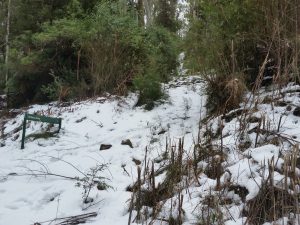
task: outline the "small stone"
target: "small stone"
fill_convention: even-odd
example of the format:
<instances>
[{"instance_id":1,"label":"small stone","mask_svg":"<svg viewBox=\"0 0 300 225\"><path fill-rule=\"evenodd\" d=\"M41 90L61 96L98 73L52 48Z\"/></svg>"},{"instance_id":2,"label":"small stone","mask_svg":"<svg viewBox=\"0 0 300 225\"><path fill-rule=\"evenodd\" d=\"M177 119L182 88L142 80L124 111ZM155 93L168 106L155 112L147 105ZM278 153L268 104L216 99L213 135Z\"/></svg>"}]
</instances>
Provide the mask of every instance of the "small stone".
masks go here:
<instances>
[{"instance_id":1,"label":"small stone","mask_svg":"<svg viewBox=\"0 0 300 225\"><path fill-rule=\"evenodd\" d=\"M2 141L0 144L0 147L4 147L5 145L4 141L3 143Z\"/></svg>"},{"instance_id":2,"label":"small stone","mask_svg":"<svg viewBox=\"0 0 300 225\"><path fill-rule=\"evenodd\" d=\"M292 106L290 105L289 104L286 108L287 111L291 111L292 110Z\"/></svg>"},{"instance_id":3,"label":"small stone","mask_svg":"<svg viewBox=\"0 0 300 225\"><path fill-rule=\"evenodd\" d=\"M103 183L98 183L97 185L97 189L101 191L102 190L106 190L107 188L107 186Z\"/></svg>"},{"instance_id":4,"label":"small stone","mask_svg":"<svg viewBox=\"0 0 300 225\"><path fill-rule=\"evenodd\" d=\"M132 142L128 139L124 140L122 140L121 145L127 145L132 148L133 148Z\"/></svg>"},{"instance_id":5,"label":"small stone","mask_svg":"<svg viewBox=\"0 0 300 225\"><path fill-rule=\"evenodd\" d=\"M248 124L249 123L259 123L262 119L258 117L253 116L247 119Z\"/></svg>"},{"instance_id":6,"label":"small stone","mask_svg":"<svg viewBox=\"0 0 300 225\"><path fill-rule=\"evenodd\" d=\"M283 101L277 101L276 103L275 101L275 106L283 107L287 106L287 103Z\"/></svg>"},{"instance_id":7,"label":"small stone","mask_svg":"<svg viewBox=\"0 0 300 225\"><path fill-rule=\"evenodd\" d=\"M84 203L86 204L91 203L95 200L94 199L90 197L88 197L84 199Z\"/></svg>"},{"instance_id":8,"label":"small stone","mask_svg":"<svg viewBox=\"0 0 300 225\"><path fill-rule=\"evenodd\" d=\"M157 138L153 138L150 140L150 144L153 144L159 141L159 139Z\"/></svg>"},{"instance_id":9,"label":"small stone","mask_svg":"<svg viewBox=\"0 0 300 225\"><path fill-rule=\"evenodd\" d=\"M299 117L300 117L300 107L296 107L294 111L293 110L293 115Z\"/></svg>"},{"instance_id":10,"label":"small stone","mask_svg":"<svg viewBox=\"0 0 300 225\"><path fill-rule=\"evenodd\" d=\"M140 165L141 163L141 161L137 159L133 158L132 160L136 165Z\"/></svg>"},{"instance_id":11,"label":"small stone","mask_svg":"<svg viewBox=\"0 0 300 225\"><path fill-rule=\"evenodd\" d=\"M19 175L17 173L13 172L11 173L9 173L8 176L14 176Z\"/></svg>"},{"instance_id":12,"label":"small stone","mask_svg":"<svg viewBox=\"0 0 300 225\"><path fill-rule=\"evenodd\" d=\"M159 131L158 134L159 135L166 133L166 130L163 129Z\"/></svg>"},{"instance_id":13,"label":"small stone","mask_svg":"<svg viewBox=\"0 0 300 225\"><path fill-rule=\"evenodd\" d=\"M100 151L105 150L107 150L111 148L113 146L110 144L101 144L100 147Z\"/></svg>"},{"instance_id":14,"label":"small stone","mask_svg":"<svg viewBox=\"0 0 300 225\"><path fill-rule=\"evenodd\" d=\"M82 118L75 121L77 123L79 123L88 118L86 117L82 117Z\"/></svg>"}]
</instances>

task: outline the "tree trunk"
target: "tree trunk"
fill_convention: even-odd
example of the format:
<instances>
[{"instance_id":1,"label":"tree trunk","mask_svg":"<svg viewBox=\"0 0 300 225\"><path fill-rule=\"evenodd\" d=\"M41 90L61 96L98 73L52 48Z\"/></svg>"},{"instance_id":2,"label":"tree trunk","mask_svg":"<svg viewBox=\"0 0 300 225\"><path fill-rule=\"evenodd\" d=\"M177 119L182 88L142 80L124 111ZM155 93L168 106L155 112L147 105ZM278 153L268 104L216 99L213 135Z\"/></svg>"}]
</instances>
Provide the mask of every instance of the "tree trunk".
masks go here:
<instances>
[{"instance_id":1,"label":"tree trunk","mask_svg":"<svg viewBox=\"0 0 300 225\"><path fill-rule=\"evenodd\" d=\"M76 71L77 77L77 81L79 81L79 76L80 64L81 50L81 48L77 53L77 73Z\"/></svg>"},{"instance_id":2,"label":"tree trunk","mask_svg":"<svg viewBox=\"0 0 300 225\"><path fill-rule=\"evenodd\" d=\"M5 74L5 80L7 84L8 78L8 70L9 54L9 43L10 27L10 12L11 4L11 0L8 0L7 12L7 16L6 33L6 37L5 42L6 46L5 57L5 65L6 69Z\"/></svg>"},{"instance_id":3,"label":"tree trunk","mask_svg":"<svg viewBox=\"0 0 300 225\"><path fill-rule=\"evenodd\" d=\"M151 0L144 0L144 5L146 17L146 25L148 26L152 24L153 18L153 1Z\"/></svg>"},{"instance_id":4,"label":"tree trunk","mask_svg":"<svg viewBox=\"0 0 300 225\"><path fill-rule=\"evenodd\" d=\"M144 9L143 0L138 0L137 6L138 16L138 20L139 26L143 27L145 26L144 17Z\"/></svg>"}]
</instances>

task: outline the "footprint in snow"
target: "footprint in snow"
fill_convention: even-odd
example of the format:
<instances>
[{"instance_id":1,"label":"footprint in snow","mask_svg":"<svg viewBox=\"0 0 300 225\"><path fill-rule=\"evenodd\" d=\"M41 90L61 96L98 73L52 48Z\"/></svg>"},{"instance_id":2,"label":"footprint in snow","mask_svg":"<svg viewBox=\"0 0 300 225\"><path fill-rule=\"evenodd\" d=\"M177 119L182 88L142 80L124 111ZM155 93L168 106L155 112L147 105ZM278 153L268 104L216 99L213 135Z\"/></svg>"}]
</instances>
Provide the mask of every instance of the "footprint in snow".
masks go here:
<instances>
[{"instance_id":1,"label":"footprint in snow","mask_svg":"<svg viewBox=\"0 0 300 225\"><path fill-rule=\"evenodd\" d=\"M15 203L16 201L19 206L21 204L19 203L23 203L27 204L32 205L32 201L29 200L25 198L20 198L15 201Z\"/></svg>"},{"instance_id":2,"label":"footprint in snow","mask_svg":"<svg viewBox=\"0 0 300 225\"><path fill-rule=\"evenodd\" d=\"M16 209L20 208L15 205L7 205L6 208L13 210L18 210Z\"/></svg>"},{"instance_id":3,"label":"footprint in snow","mask_svg":"<svg viewBox=\"0 0 300 225\"><path fill-rule=\"evenodd\" d=\"M52 202L58 197L59 197L61 193L55 192L57 193L49 193L44 196L39 202L41 203L39 204L46 204Z\"/></svg>"},{"instance_id":4,"label":"footprint in snow","mask_svg":"<svg viewBox=\"0 0 300 225\"><path fill-rule=\"evenodd\" d=\"M51 187L52 186L46 186L48 187L43 187L42 190L45 191L49 190Z\"/></svg>"}]
</instances>

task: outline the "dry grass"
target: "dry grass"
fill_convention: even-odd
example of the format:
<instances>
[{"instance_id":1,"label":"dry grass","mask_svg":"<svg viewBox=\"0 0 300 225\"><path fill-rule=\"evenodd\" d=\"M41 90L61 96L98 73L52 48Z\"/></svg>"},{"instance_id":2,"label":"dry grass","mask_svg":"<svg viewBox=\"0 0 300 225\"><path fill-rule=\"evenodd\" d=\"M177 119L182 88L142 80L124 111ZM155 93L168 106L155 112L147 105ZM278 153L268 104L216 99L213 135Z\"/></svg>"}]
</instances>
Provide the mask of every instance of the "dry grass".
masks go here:
<instances>
[{"instance_id":1,"label":"dry grass","mask_svg":"<svg viewBox=\"0 0 300 225\"><path fill-rule=\"evenodd\" d=\"M204 75L204 79L206 83L205 92L208 97L206 108L207 107L209 113L214 114L222 114L230 111L239 107L239 104L242 102L244 94L246 90L246 86L243 79L243 75L233 75L229 76L221 75Z\"/></svg>"},{"instance_id":2,"label":"dry grass","mask_svg":"<svg viewBox=\"0 0 300 225\"><path fill-rule=\"evenodd\" d=\"M170 145L167 141L166 146L166 154L163 161L157 162L163 166L157 170L154 169L155 165L154 161L150 162L151 167L145 157L144 175L142 176L140 167L138 167L138 177L136 182L126 190L133 192L130 209L130 211L136 210L137 214L136 218L130 219L130 221L141 223L145 222L149 216L152 221L156 220L161 220L167 222L172 225L181 225L183 222L183 208L182 210L183 196L179 193L183 188L179 183L182 181L183 177L189 173L188 170L192 170L193 163L185 163L183 158L184 148L183 150L184 140L180 139L177 145ZM160 212L165 203L170 199L176 203L176 208L170 209L170 212L177 212L177 216L175 218L171 213L169 218L158 218ZM160 175L165 172L165 179L160 183L156 184L156 176ZM150 207L151 214L148 216ZM173 203L171 207L173 207Z\"/></svg>"},{"instance_id":3,"label":"dry grass","mask_svg":"<svg viewBox=\"0 0 300 225\"><path fill-rule=\"evenodd\" d=\"M290 217L291 213L295 213L298 212L297 207L296 208L298 201L295 195L290 194L287 190L272 186L267 182L262 185L262 186L258 195L253 199L247 203L248 210L247 211L248 220L249 224L254 225L260 225L266 222L276 221L284 216Z\"/></svg>"},{"instance_id":4,"label":"dry grass","mask_svg":"<svg viewBox=\"0 0 300 225\"><path fill-rule=\"evenodd\" d=\"M295 224L296 215L300 213L299 206L299 178L296 174L298 168L297 162L299 150L298 146L296 145L290 155L284 156L284 162L282 170L277 172L284 174L284 180L280 183L274 181L275 162L272 160L268 163L269 173L268 179L264 181L261 186L258 195L253 199L247 202L247 207L245 211L246 214L244 215L248 217L248 223L251 225L259 225L268 222L275 221L281 218L285 217L289 218L289 224Z\"/></svg>"}]
</instances>

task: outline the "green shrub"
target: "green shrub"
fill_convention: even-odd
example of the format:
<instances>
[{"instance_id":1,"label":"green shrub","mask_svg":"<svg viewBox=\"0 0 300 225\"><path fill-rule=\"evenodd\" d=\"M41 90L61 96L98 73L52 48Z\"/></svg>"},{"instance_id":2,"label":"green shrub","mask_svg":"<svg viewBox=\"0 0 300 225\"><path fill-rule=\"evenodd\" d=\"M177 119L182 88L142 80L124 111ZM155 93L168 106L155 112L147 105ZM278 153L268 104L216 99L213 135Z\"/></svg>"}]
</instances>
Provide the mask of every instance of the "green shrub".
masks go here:
<instances>
[{"instance_id":1,"label":"green shrub","mask_svg":"<svg viewBox=\"0 0 300 225\"><path fill-rule=\"evenodd\" d=\"M151 99L156 100L158 97L150 93L150 89L155 89L159 97L159 82L169 81L171 75L176 74L178 51L177 35L164 28L156 26L144 27L139 25L135 8L129 6L122 0L112 1L106 0L86 5L77 0L73 0L63 5L67 11L65 16L61 16L43 21L36 29L24 32L11 39L11 46L10 60L12 64L10 68L10 88L18 90L21 98L16 101L16 106L27 102L57 100L66 100L70 98L80 98L91 94L96 95L106 92L112 92L118 94L126 94L128 88L135 80L135 88L141 92L141 102L145 102ZM146 89L146 82L140 80L150 80L152 84ZM84 14L87 9L89 14Z\"/></svg>"},{"instance_id":2,"label":"green shrub","mask_svg":"<svg viewBox=\"0 0 300 225\"><path fill-rule=\"evenodd\" d=\"M154 106L154 102L164 96L164 94L161 88L161 82L167 82L171 76L176 74L176 70L178 63L177 57L178 57L178 45L176 37L171 32L164 28L155 26L147 28L145 35L145 42L147 54L146 55L147 57L143 66L142 73L141 73L133 79L134 88L139 91L139 96L138 105L142 105L145 104L145 108L151 110Z\"/></svg>"},{"instance_id":3,"label":"green shrub","mask_svg":"<svg viewBox=\"0 0 300 225\"><path fill-rule=\"evenodd\" d=\"M139 99L137 105L144 105L145 103L145 109L150 110L154 107L154 101L158 100L159 99L163 96L163 92L161 88L160 78L155 74L147 74L145 75L136 77L133 82L136 89L139 93Z\"/></svg>"},{"instance_id":4,"label":"green shrub","mask_svg":"<svg viewBox=\"0 0 300 225\"><path fill-rule=\"evenodd\" d=\"M297 20L299 12L295 1L284 1L276 0L273 2L266 0L262 0L258 2L253 0L221 0L217 1L205 0L196 0L192 6L189 28L185 41L187 66L193 72L202 72L205 70L217 72L221 74L244 73L248 86L253 86L259 74L261 74L266 77L279 76L275 79L288 81L287 77L292 73L299 73L297 66L299 63L299 51L297 51L297 36L298 24ZM262 71L260 71L266 59L267 63Z\"/></svg>"},{"instance_id":5,"label":"green shrub","mask_svg":"<svg viewBox=\"0 0 300 225\"><path fill-rule=\"evenodd\" d=\"M147 44L144 40L144 29L138 26L138 21L131 14L124 11L124 2L120 1L112 2L104 1L97 6L94 14L91 15L86 21L88 37L82 42L83 53L86 58L88 63L87 67L88 71L91 74L92 86L95 95L104 91L117 91L122 89L124 83L133 79L134 76L143 72L144 59L147 59Z\"/></svg>"},{"instance_id":6,"label":"green shrub","mask_svg":"<svg viewBox=\"0 0 300 225\"><path fill-rule=\"evenodd\" d=\"M253 40L256 36L258 28L256 25L261 17L255 8L255 2L246 0L241 1L237 0L226 1L222 0L217 2L209 0L205 0L203 1L196 1L194 8L195 13L190 19L190 26L185 41L185 46L187 50L187 66L194 71L213 70L218 71L221 73L233 73L237 71L243 71L247 63L252 56L251 53L256 49L253 49ZM232 64L235 63L235 67L233 72Z\"/></svg>"},{"instance_id":7,"label":"green shrub","mask_svg":"<svg viewBox=\"0 0 300 225\"><path fill-rule=\"evenodd\" d=\"M144 66L149 70L155 71L161 79L161 81L165 82L169 80L172 75L176 75L176 69L178 65L179 45L179 41L175 34L172 33L165 28L156 26L151 27L147 28L145 38L148 43L148 47L147 48L149 52L148 54L149 56L148 64Z\"/></svg>"}]
</instances>

